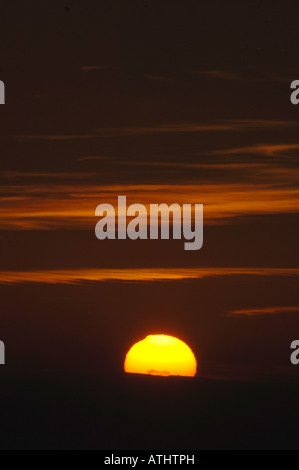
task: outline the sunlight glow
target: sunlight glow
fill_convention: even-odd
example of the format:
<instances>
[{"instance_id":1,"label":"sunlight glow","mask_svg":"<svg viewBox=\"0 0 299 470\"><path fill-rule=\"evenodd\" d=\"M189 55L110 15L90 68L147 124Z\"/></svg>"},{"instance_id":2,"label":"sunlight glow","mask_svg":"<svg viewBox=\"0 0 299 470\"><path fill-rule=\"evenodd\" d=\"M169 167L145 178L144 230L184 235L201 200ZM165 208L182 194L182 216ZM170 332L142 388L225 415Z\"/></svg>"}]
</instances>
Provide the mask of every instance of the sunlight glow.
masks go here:
<instances>
[{"instance_id":1,"label":"sunlight glow","mask_svg":"<svg viewBox=\"0 0 299 470\"><path fill-rule=\"evenodd\" d=\"M130 373L152 375L157 375L166 377L171 376L176 376L195 377L197 369L197 363L194 355L191 349L182 341L174 337L163 335L150 335L143 340L137 343L131 348L126 357L124 368L126 373Z\"/></svg>"}]
</instances>

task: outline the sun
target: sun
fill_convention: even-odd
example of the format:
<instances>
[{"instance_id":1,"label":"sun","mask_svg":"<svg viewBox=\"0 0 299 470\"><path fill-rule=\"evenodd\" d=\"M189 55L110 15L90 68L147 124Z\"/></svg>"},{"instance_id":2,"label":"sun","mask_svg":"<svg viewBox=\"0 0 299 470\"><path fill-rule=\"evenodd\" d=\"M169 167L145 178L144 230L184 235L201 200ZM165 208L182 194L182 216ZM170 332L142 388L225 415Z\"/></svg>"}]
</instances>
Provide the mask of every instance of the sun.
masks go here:
<instances>
[{"instance_id":1,"label":"sun","mask_svg":"<svg viewBox=\"0 0 299 470\"><path fill-rule=\"evenodd\" d=\"M160 334L162 335L150 335L141 341L135 344L129 351L126 356L124 367L125 372L139 374L155 375L167 377L173 376L195 377L197 369L197 362L194 354L187 344L177 338Z\"/></svg>"}]
</instances>

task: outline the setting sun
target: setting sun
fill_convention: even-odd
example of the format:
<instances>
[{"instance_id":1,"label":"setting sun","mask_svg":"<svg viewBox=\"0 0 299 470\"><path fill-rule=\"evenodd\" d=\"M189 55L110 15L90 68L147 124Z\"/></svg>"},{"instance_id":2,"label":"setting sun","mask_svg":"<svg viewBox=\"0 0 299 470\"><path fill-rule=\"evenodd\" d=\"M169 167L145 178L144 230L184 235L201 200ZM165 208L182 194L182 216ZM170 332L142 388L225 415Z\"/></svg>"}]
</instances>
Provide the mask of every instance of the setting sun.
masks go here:
<instances>
[{"instance_id":1,"label":"setting sun","mask_svg":"<svg viewBox=\"0 0 299 470\"><path fill-rule=\"evenodd\" d=\"M191 349L182 341L174 337L163 335L150 335L141 341L135 344L129 351L126 357L124 368L126 373L130 373L165 376L176 376L195 377L197 369L197 363L194 355Z\"/></svg>"}]
</instances>

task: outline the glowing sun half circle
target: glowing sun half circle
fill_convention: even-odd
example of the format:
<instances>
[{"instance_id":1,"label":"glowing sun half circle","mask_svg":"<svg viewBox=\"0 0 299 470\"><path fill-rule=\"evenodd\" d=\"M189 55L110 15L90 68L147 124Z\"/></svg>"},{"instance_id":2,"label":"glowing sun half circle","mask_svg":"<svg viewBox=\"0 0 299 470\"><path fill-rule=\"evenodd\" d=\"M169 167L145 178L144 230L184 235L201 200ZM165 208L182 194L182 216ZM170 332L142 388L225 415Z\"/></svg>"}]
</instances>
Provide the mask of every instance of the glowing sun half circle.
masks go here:
<instances>
[{"instance_id":1,"label":"glowing sun half circle","mask_svg":"<svg viewBox=\"0 0 299 470\"><path fill-rule=\"evenodd\" d=\"M124 368L126 373L130 373L165 376L174 376L195 377L197 369L197 362L194 354L187 344L175 337L163 335L150 335L141 341L135 344L129 351L126 357Z\"/></svg>"}]
</instances>

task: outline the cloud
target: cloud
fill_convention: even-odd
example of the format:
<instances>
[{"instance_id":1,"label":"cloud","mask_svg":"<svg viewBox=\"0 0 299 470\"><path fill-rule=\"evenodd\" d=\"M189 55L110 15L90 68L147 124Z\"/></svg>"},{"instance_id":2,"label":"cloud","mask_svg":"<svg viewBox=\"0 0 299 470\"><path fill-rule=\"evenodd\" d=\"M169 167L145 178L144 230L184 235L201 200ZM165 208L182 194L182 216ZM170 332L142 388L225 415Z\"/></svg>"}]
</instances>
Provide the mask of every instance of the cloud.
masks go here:
<instances>
[{"instance_id":1,"label":"cloud","mask_svg":"<svg viewBox=\"0 0 299 470\"><path fill-rule=\"evenodd\" d=\"M280 157L282 154L290 152L290 151L299 150L299 144L261 144L257 145L245 147L241 147L221 150L219 150L210 152L210 155L219 155L223 156L228 155L238 155L242 154L255 155L259 155L269 157Z\"/></svg>"},{"instance_id":2,"label":"cloud","mask_svg":"<svg viewBox=\"0 0 299 470\"><path fill-rule=\"evenodd\" d=\"M95 139L113 137L122 137L138 135L161 134L199 133L206 132L241 132L265 130L278 130L282 128L297 127L297 123L286 121L262 120L228 120L228 121L204 123L189 123L163 124L155 126L142 126L101 128L92 133L82 134L69 134L61 135L57 134L49 135L19 135L13 136L18 140L36 140L55 141L74 140Z\"/></svg>"},{"instance_id":3,"label":"cloud","mask_svg":"<svg viewBox=\"0 0 299 470\"><path fill-rule=\"evenodd\" d=\"M28 140L28 141L32 140L57 141L74 140L95 139L99 137L98 135L94 134L75 134L73 135L18 135L14 137L17 138L15 139L24 141Z\"/></svg>"},{"instance_id":4,"label":"cloud","mask_svg":"<svg viewBox=\"0 0 299 470\"><path fill-rule=\"evenodd\" d=\"M163 168L172 169L185 169L198 170L227 171L240 171L261 170L265 169L270 166L265 163L207 163L182 162L164 161L117 161L116 163L121 165L128 166L139 166Z\"/></svg>"},{"instance_id":5,"label":"cloud","mask_svg":"<svg viewBox=\"0 0 299 470\"><path fill-rule=\"evenodd\" d=\"M299 269L261 268L177 268L173 269L151 268L145 269L88 269L33 271L20 271L16 272L8 271L0 271L0 284L4 285L9 284L43 283L48 284L83 284L87 282L149 282L178 281L192 279L197 280L209 278L237 276L274 277L299 276ZM297 307L290 307L293 309ZM284 311L286 309L280 308Z\"/></svg>"},{"instance_id":6,"label":"cloud","mask_svg":"<svg viewBox=\"0 0 299 470\"><path fill-rule=\"evenodd\" d=\"M149 209L149 205L157 203L204 204L205 216L205 224L222 223L231 218L239 216L249 216L266 214L299 213L299 188L288 181L283 182L278 170L276 185L273 181L226 183L209 182L199 185L190 184L180 185L171 184L151 185L146 184L110 185L79 184L74 181L38 184L2 184L0 188L0 198L6 198L0 201L0 229L38 228L43 229L67 227L93 227L95 223L95 208L102 202L109 203L117 207L117 195L127 195L128 205L138 201ZM20 196L26 198L19 201ZM290 171L289 178L294 173Z\"/></svg>"},{"instance_id":7,"label":"cloud","mask_svg":"<svg viewBox=\"0 0 299 470\"><path fill-rule=\"evenodd\" d=\"M164 370L165 371L158 371L153 369L148 371L148 374L153 375L168 377L171 375L168 371Z\"/></svg>"},{"instance_id":8,"label":"cloud","mask_svg":"<svg viewBox=\"0 0 299 470\"><path fill-rule=\"evenodd\" d=\"M278 129L283 127L294 126L294 123L286 121L258 120L229 120L216 123L192 123L162 124L157 126L145 127L110 128L106 128L98 129L99 135L126 136L135 135L179 133L217 132L216 131L226 132L239 131L246 131L268 129Z\"/></svg>"},{"instance_id":9,"label":"cloud","mask_svg":"<svg viewBox=\"0 0 299 470\"><path fill-rule=\"evenodd\" d=\"M85 180L89 178L93 178L100 175L99 173L91 172L27 172L9 171L0 172L0 179L4 179L8 180L19 179L25 181L29 179L51 179L56 182L59 180L69 180L73 181L78 180Z\"/></svg>"},{"instance_id":10,"label":"cloud","mask_svg":"<svg viewBox=\"0 0 299 470\"><path fill-rule=\"evenodd\" d=\"M295 306L287 307L279 306L281 307L266 307L250 309L238 310L230 312L227 316L244 318L248 317L249 318L253 318L261 316L272 315L282 314L287 313L299 313L299 306Z\"/></svg>"},{"instance_id":11,"label":"cloud","mask_svg":"<svg viewBox=\"0 0 299 470\"><path fill-rule=\"evenodd\" d=\"M198 171L203 185L205 181L212 181L216 182L217 173L223 177L225 176L227 182L229 183L229 175L239 180L268 183L272 185L279 182L288 185L299 182L299 169L288 166L284 166L281 164L274 164L269 162L259 163L238 162L234 163L207 163L181 162L163 161L159 162L139 161L135 162L115 161L119 165L134 167L145 167L162 169L183 170L191 170ZM209 177L203 172L208 172Z\"/></svg>"}]
</instances>

